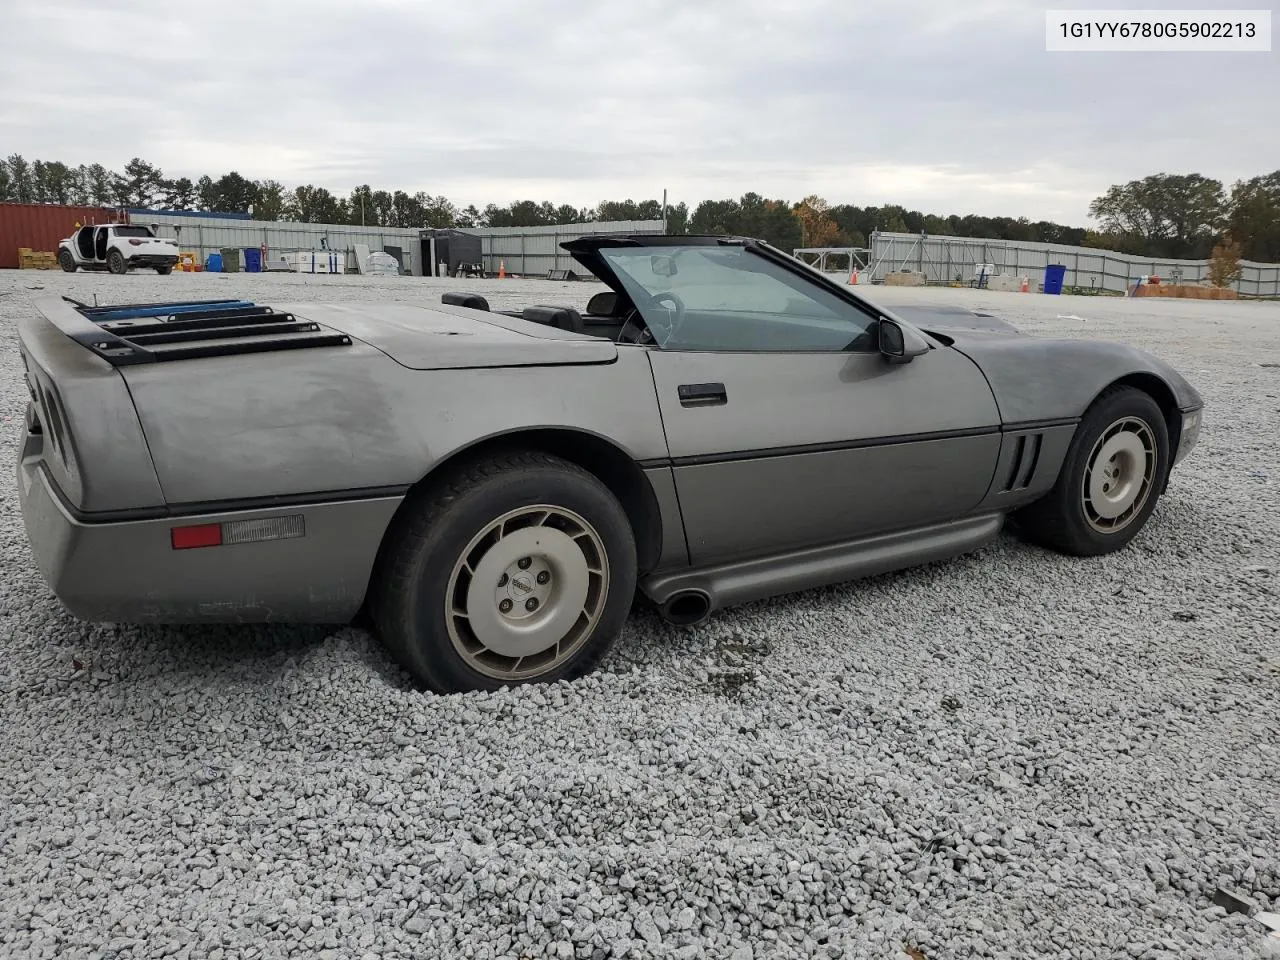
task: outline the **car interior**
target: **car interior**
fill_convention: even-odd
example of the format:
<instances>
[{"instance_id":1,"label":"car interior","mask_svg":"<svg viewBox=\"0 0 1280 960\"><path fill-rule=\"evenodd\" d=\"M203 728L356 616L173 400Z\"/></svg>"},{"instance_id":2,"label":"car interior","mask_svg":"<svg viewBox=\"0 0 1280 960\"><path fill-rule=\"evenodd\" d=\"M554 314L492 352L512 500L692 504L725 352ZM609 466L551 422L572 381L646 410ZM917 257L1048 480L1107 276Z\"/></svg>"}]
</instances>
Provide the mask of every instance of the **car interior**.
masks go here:
<instances>
[{"instance_id":1,"label":"car interior","mask_svg":"<svg viewBox=\"0 0 1280 960\"><path fill-rule=\"evenodd\" d=\"M95 229L92 227L84 227L79 230L76 239L76 246L81 257L85 259L94 259L94 243Z\"/></svg>"},{"instance_id":2,"label":"car interior","mask_svg":"<svg viewBox=\"0 0 1280 960\"><path fill-rule=\"evenodd\" d=\"M516 310L492 310L485 297L474 293L443 293L442 303L482 310L621 343L647 344L671 341L688 350L829 350L872 351L878 349L878 333L872 317L861 317L851 314L848 326L797 314L754 314L745 312L687 311L674 293L655 297L655 304L668 318L671 326L653 331L628 296L612 291L603 291L590 298L584 314L569 306L538 305Z\"/></svg>"},{"instance_id":3,"label":"car interior","mask_svg":"<svg viewBox=\"0 0 1280 960\"><path fill-rule=\"evenodd\" d=\"M95 238L95 256L97 260L106 260L109 235L109 227L102 226L97 228Z\"/></svg>"},{"instance_id":4,"label":"car interior","mask_svg":"<svg viewBox=\"0 0 1280 960\"><path fill-rule=\"evenodd\" d=\"M449 292L442 295L442 303L490 312L592 336L604 337L619 342L651 342L641 338L640 328L629 332L628 327L643 328L643 324L629 300L612 291L603 291L591 297L584 313L567 306L539 305L526 307L519 310L492 310L486 298L474 293ZM634 340L623 340L624 333L638 338Z\"/></svg>"}]
</instances>

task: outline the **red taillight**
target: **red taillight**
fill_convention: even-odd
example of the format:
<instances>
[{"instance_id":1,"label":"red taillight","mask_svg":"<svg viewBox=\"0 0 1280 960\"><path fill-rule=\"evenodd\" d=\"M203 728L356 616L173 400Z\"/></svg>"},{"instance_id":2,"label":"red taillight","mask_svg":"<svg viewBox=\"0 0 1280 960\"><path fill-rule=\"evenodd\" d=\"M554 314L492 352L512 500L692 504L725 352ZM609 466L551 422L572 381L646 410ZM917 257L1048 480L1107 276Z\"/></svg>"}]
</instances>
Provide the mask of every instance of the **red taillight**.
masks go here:
<instances>
[{"instance_id":1,"label":"red taillight","mask_svg":"<svg viewBox=\"0 0 1280 960\"><path fill-rule=\"evenodd\" d=\"M142 245L143 241L139 239L129 239L129 244L135 246Z\"/></svg>"},{"instance_id":2,"label":"red taillight","mask_svg":"<svg viewBox=\"0 0 1280 960\"><path fill-rule=\"evenodd\" d=\"M220 546L222 542L222 524L206 524L186 527L176 527L171 529L171 540L172 548L176 550L203 547Z\"/></svg>"}]
</instances>

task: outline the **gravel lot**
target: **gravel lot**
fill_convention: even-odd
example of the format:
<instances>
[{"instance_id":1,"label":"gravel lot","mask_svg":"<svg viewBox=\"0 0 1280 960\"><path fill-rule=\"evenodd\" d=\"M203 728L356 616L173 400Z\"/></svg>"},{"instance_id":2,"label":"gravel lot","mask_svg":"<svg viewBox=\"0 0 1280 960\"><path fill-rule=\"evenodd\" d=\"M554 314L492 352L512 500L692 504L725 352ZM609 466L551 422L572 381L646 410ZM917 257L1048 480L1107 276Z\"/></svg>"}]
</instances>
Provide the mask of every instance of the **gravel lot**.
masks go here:
<instances>
[{"instance_id":1,"label":"gravel lot","mask_svg":"<svg viewBox=\"0 0 1280 960\"><path fill-rule=\"evenodd\" d=\"M1202 303L873 288L874 300L972 304L1004 315L1034 333L1125 339L1172 360L1208 401L1205 435L1144 532L1123 554L1081 563L1003 539L977 557L748 606L686 631L637 613L602 673L574 684L454 698L417 694L365 631L267 628L147 629L82 624L63 612L36 573L22 530L11 467L25 407L14 324L33 296L55 292L113 303L231 294L261 299L436 301L445 286L484 290L495 302L584 302L597 287L543 282L138 274L122 277L0 271L0 544L0 956L29 958L702 957L927 957L1196 958L1280 956L1259 925L1211 906L1213 889L1225 884L1280 910L1280 453L1280 304Z\"/></svg>"}]
</instances>

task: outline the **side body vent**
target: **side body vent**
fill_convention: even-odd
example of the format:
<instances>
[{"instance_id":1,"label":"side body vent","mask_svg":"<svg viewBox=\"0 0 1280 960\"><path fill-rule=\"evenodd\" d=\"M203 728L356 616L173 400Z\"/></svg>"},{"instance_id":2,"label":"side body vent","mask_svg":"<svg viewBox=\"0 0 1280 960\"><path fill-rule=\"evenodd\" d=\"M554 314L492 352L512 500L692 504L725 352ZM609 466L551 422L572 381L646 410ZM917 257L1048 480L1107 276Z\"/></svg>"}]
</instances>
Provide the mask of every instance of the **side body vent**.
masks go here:
<instances>
[{"instance_id":1,"label":"side body vent","mask_svg":"<svg viewBox=\"0 0 1280 960\"><path fill-rule=\"evenodd\" d=\"M999 489L1003 493L1012 493L1027 489L1031 483L1039 463L1045 435L1041 432L1019 434L1013 441L1013 452Z\"/></svg>"}]
</instances>

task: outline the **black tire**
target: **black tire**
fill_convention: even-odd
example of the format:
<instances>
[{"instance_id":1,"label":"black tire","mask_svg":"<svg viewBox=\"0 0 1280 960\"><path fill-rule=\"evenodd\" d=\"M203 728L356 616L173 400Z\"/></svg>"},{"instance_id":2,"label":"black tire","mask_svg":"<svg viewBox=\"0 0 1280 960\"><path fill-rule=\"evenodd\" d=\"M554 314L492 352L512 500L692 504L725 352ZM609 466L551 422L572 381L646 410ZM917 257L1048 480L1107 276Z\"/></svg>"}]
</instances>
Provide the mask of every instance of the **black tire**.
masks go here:
<instances>
[{"instance_id":1,"label":"black tire","mask_svg":"<svg viewBox=\"0 0 1280 960\"><path fill-rule=\"evenodd\" d=\"M174 266L172 265L167 265L163 266L156 266L156 272L160 275L168 275L173 272Z\"/></svg>"},{"instance_id":2,"label":"black tire","mask_svg":"<svg viewBox=\"0 0 1280 960\"><path fill-rule=\"evenodd\" d=\"M62 270L68 273L75 273L78 267L74 258L70 251L65 248L61 248L58 253L58 260Z\"/></svg>"},{"instance_id":3,"label":"black tire","mask_svg":"<svg viewBox=\"0 0 1280 960\"><path fill-rule=\"evenodd\" d=\"M112 249L108 254L107 259L107 264L109 271L113 274L127 274L128 266L123 256L120 251Z\"/></svg>"},{"instance_id":4,"label":"black tire","mask_svg":"<svg viewBox=\"0 0 1280 960\"><path fill-rule=\"evenodd\" d=\"M1076 556L1098 556L1122 549L1140 532L1156 507L1170 469L1170 456L1168 428L1162 411L1150 395L1134 387L1112 387L1101 395L1083 416L1069 447L1057 483L1044 497L1019 511L1013 517L1015 529L1027 540L1058 552ZM1092 507L1086 504L1086 476L1091 477L1090 460L1103 437L1115 425L1127 419L1135 430L1138 423L1144 424L1154 445L1147 471L1142 474L1145 492L1139 493L1130 512L1115 519L1124 524L1112 530L1100 530L1097 524L1107 522L1095 516L1091 521Z\"/></svg>"},{"instance_id":5,"label":"black tire","mask_svg":"<svg viewBox=\"0 0 1280 960\"><path fill-rule=\"evenodd\" d=\"M592 474L565 460L538 452L525 451L497 455L465 464L440 479L399 514L385 544L371 593L370 610L376 633L393 656L420 684L439 693L497 689L519 684L577 678L593 670L608 651L630 612L636 588L637 568L635 538L624 510L607 488ZM598 618L566 659L541 674L515 679L496 677L482 672L460 654L450 633L445 600L455 567L472 541L488 525L513 510L545 504L570 511L587 522L603 546L608 570L607 586L598 602Z\"/></svg>"}]
</instances>

